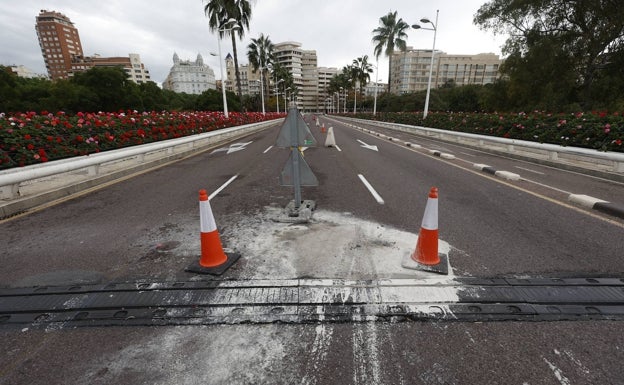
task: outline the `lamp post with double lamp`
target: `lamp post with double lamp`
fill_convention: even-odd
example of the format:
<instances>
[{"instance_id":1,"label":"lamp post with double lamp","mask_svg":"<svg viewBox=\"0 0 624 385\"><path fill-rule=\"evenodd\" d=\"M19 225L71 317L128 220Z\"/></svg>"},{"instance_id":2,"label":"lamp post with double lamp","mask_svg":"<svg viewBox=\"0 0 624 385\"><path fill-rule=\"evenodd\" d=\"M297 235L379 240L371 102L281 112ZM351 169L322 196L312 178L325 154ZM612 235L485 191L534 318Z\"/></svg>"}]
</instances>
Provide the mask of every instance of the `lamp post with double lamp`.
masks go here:
<instances>
[{"instance_id":1,"label":"lamp post with double lamp","mask_svg":"<svg viewBox=\"0 0 624 385\"><path fill-rule=\"evenodd\" d=\"M222 28L217 29L219 33L218 38L218 50L220 67L220 71L222 83L222 92L224 111L224 115L226 119L229 118L226 95L225 86L225 79L223 73L223 63L221 51L221 45L220 43L221 39L220 32L227 32L239 29L239 25L234 25L229 28L225 27L229 25L237 22L236 19L231 18L222 25Z\"/></svg>"},{"instance_id":2,"label":"lamp post with double lamp","mask_svg":"<svg viewBox=\"0 0 624 385\"><path fill-rule=\"evenodd\" d=\"M435 24L427 18L422 18L420 21L425 24L431 24L433 28L424 28L417 24L412 25L412 28L416 29L433 30L434 32L433 46L431 54L431 59L427 90L426 95L425 105L423 115L423 119L427 118L428 111L431 83L433 66L434 62L435 46L437 30L439 10L436 10L436 17Z\"/></svg>"}]
</instances>

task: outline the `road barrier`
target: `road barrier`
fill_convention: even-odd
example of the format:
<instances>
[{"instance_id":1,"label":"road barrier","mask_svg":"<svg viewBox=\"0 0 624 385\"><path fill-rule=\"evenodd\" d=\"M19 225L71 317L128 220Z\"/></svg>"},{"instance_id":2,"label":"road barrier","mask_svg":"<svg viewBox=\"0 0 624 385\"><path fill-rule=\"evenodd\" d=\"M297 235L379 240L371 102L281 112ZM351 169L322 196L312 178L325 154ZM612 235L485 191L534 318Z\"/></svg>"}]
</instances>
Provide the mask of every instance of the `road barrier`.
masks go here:
<instances>
[{"instance_id":1,"label":"road barrier","mask_svg":"<svg viewBox=\"0 0 624 385\"><path fill-rule=\"evenodd\" d=\"M329 127L327 134L325 143L325 147L334 147L336 146L335 135L334 137L333 127Z\"/></svg>"},{"instance_id":2,"label":"road barrier","mask_svg":"<svg viewBox=\"0 0 624 385\"><path fill-rule=\"evenodd\" d=\"M39 164L5 170L0 171L0 199L7 200L18 198L20 194L20 184L47 177L63 174L67 174L80 170L85 170L89 176L94 177L101 175L101 169L103 165L135 158L135 165L144 163L147 167L151 163L181 158L208 146L256 131L263 129L276 123L274 120L221 129L205 133L174 139L167 140L97 153L84 156L65 159Z\"/></svg>"}]
</instances>

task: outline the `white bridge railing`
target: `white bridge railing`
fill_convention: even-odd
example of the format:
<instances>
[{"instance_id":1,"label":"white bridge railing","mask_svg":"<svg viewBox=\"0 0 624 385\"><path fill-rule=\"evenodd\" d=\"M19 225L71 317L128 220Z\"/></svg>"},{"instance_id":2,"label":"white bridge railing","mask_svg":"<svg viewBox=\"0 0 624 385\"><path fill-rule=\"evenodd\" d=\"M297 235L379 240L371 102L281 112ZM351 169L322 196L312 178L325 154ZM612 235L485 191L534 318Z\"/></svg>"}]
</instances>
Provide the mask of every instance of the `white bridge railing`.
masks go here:
<instances>
[{"instance_id":1,"label":"white bridge railing","mask_svg":"<svg viewBox=\"0 0 624 385\"><path fill-rule=\"evenodd\" d=\"M87 170L88 176L98 176L102 165L134 158L138 164L147 162L146 155L159 154L160 158L191 152L203 147L245 134L263 129L275 123L275 121L266 121L264 122L256 123L216 130L200 134L113 150L83 156L70 158L33 165L8 169L0 171L0 199L14 199L20 195L20 184L47 177L74 172L78 170Z\"/></svg>"},{"instance_id":2,"label":"white bridge railing","mask_svg":"<svg viewBox=\"0 0 624 385\"><path fill-rule=\"evenodd\" d=\"M439 139L449 142L455 142L472 146L496 150L510 154L526 155L532 158L542 159L554 162L583 165L584 164L590 165L594 168L611 173L624 174L624 153L608 152L602 152L597 150L533 142L451 131L432 128L394 123L348 118L349 120L382 126L396 130Z\"/></svg>"}]
</instances>

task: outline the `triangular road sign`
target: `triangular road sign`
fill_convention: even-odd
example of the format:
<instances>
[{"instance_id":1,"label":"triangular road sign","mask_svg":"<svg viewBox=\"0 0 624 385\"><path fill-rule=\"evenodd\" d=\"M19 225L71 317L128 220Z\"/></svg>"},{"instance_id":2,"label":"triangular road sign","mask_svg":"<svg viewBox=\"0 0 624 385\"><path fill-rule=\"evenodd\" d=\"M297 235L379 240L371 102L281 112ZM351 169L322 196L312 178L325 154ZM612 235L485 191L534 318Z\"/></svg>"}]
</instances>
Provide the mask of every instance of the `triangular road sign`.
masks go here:
<instances>
[{"instance_id":1,"label":"triangular road sign","mask_svg":"<svg viewBox=\"0 0 624 385\"><path fill-rule=\"evenodd\" d=\"M317 142L303 118L296 108L291 108L282 126L276 142L276 146L285 148L290 147L299 147L304 146L309 147L316 146Z\"/></svg>"},{"instance_id":2,"label":"triangular road sign","mask_svg":"<svg viewBox=\"0 0 624 385\"><path fill-rule=\"evenodd\" d=\"M294 186L293 167L293 154L296 154L299 171L300 181L300 186L318 186L318 181L316 177L313 173L309 166L305 161L300 151L293 151L290 156L283 169L280 175L280 184L283 186Z\"/></svg>"}]
</instances>

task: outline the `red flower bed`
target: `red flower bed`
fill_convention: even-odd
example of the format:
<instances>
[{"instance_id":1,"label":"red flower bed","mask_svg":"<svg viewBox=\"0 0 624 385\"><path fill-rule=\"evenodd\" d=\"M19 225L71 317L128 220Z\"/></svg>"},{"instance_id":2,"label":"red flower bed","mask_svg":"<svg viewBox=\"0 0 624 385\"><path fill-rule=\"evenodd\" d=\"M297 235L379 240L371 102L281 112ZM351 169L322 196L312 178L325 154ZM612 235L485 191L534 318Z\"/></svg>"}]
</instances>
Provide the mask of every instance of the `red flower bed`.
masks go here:
<instances>
[{"instance_id":1,"label":"red flower bed","mask_svg":"<svg viewBox=\"0 0 624 385\"><path fill-rule=\"evenodd\" d=\"M596 149L600 151L611 151L624 152L624 116L618 113L611 114L600 111L585 113L581 112L569 114L555 114L538 111L527 113L466 113L430 112L426 119L422 119L422 113L402 112L382 112L375 115L363 113L355 116L359 118L435 128L446 130L553 144Z\"/></svg>"},{"instance_id":2,"label":"red flower bed","mask_svg":"<svg viewBox=\"0 0 624 385\"><path fill-rule=\"evenodd\" d=\"M269 113L244 113L230 112L227 120L222 112L199 111L193 112L142 112L130 111L114 113L86 113L80 112L75 115L68 115L62 112L54 114L43 110L41 113L31 112L12 114L0 114L0 169L4 169L94 153L108 150L197 134L223 128L264 121L283 117L285 114Z\"/></svg>"}]
</instances>

